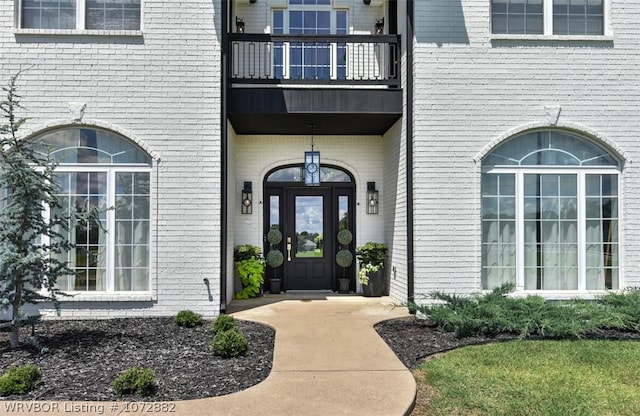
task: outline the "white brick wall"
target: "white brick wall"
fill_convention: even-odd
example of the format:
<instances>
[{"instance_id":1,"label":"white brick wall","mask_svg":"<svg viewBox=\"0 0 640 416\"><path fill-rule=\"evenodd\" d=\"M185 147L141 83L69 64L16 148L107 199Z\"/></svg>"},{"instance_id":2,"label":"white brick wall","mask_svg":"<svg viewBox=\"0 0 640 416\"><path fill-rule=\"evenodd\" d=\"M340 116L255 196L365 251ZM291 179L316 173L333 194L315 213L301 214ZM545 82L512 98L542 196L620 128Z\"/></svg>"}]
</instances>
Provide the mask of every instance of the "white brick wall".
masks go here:
<instances>
[{"instance_id":1,"label":"white brick wall","mask_svg":"<svg viewBox=\"0 0 640 416\"><path fill-rule=\"evenodd\" d=\"M163 0L146 1L144 7L144 35L134 37L30 34L13 34L13 0L0 0L0 79L3 85L17 70L32 67L19 79L20 92L31 119L26 128L37 132L39 126L71 123L68 102L87 102L84 121L94 120L130 133L148 149L162 158L153 171L153 194L157 199L153 214L154 232L158 242L153 251L156 273L152 276L153 300L114 301L70 302L65 305L62 316L170 315L187 308L212 316L219 312L220 228L220 22L220 1L200 0L167 1ZM209 301L203 277L209 277L214 301Z\"/></svg>"},{"instance_id":2,"label":"white brick wall","mask_svg":"<svg viewBox=\"0 0 640 416\"><path fill-rule=\"evenodd\" d=\"M611 18L613 41L511 40L491 40L489 1L481 0L443 1L415 1L416 38L415 53L415 167L414 171L415 195L416 295L437 289L464 292L480 290L480 211L479 198L480 170L474 159L491 143L511 130L530 125L549 125L544 106L557 105L562 108L559 124L602 137L622 151L627 159L622 176L624 201L622 235L624 276L621 286L640 286L640 249L639 172L635 165L640 149L638 145L640 90L638 67L640 60L639 33L640 1L612 2Z\"/></svg>"},{"instance_id":3,"label":"white brick wall","mask_svg":"<svg viewBox=\"0 0 640 416\"><path fill-rule=\"evenodd\" d=\"M394 187L387 193L386 186L389 182L384 169L389 157L385 154L386 142L399 140L392 133L389 137L373 136L318 136L314 138L316 150L321 151L321 162L341 167L352 173L356 182L356 246L369 241L387 242L384 224L388 219L393 217L393 206L386 203L393 201ZM233 151L230 167L235 165L235 171L229 175L235 177L235 184L230 181L229 186L235 193L230 196L230 212L239 213L242 186L244 181L251 181L253 185L253 215L230 214L230 234L237 244L251 244L262 246L263 236L263 183L265 176L270 170L283 165L295 163L302 163L304 152L310 150L310 136L275 136L236 135L233 139ZM366 182L375 181L382 200L378 215L366 215ZM230 264L229 273L233 270Z\"/></svg>"}]
</instances>

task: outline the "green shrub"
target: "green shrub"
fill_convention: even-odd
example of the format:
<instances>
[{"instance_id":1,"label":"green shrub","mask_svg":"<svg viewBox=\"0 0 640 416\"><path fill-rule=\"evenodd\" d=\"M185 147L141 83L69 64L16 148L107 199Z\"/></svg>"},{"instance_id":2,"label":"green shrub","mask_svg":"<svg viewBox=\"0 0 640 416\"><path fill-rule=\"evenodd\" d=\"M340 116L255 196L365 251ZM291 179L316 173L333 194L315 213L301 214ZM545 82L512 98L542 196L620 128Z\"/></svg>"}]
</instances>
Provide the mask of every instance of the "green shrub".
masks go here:
<instances>
[{"instance_id":1,"label":"green shrub","mask_svg":"<svg viewBox=\"0 0 640 416\"><path fill-rule=\"evenodd\" d=\"M250 259L255 258L261 257L262 251L260 247L254 245L248 244L244 244L240 245L236 245L234 248L234 261L237 262Z\"/></svg>"},{"instance_id":2,"label":"green shrub","mask_svg":"<svg viewBox=\"0 0 640 416\"><path fill-rule=\"evenodd\" d=\"M277 228L271 228L267 234L267 241L272 245L277 245L281 242L283 237L281 231Z\"/></svg>"},{"instance_id":3,"label":"green shrub","mask_svg":"<svg viewBox=\"0 0 640 416\"><path fill-rule=\"evenodd\" d=\"M14 394L24 394L34 389L41 381L41 373L37 366L33 365L10 366L1 377L0 375L0 396L6 396Z\"/></svg>"},{"instance_id":4,"label":"green shrub","mask_svg":"<svg viewBox=\"0 0 640 416\"><path fill-rule=\"evenodd\" d=\"M342 245L346 245L350 244L353 239L353 235L350 231L346 229L343 229L339 231L337 235L337 239L341 246Z\"/></svg>"},{"instance_id":5,"label":"green shrub","mask_svg":"<svg viewBox=\"0 0 640 416\"><path fill-rule=\"evenodd\" d=\"M235 329L221 332L216 335L211 344L211 348L215 355L225 358L237 357L246 354L249 348L248 342L244 335Z\"/></svg>"},{"instance_id":6,"label":"green shrub","mask_svg":"<svg viewBox=\"0 0 640 416\"><path fill-rule=\"evenodd\" d=\"M607 308L616 311L619 315L619 317L625 320L627 329L636 331L640 331L640 290L636 289L627 289L620 293L610 293L600 298L597 303L602 305Z\"/></svg>"},{"instance_id":7,"label":"green shrub","mask_svg":"<svg viewBox=\"0 0 640 416\"><path fill-rule=\"evenodd\" d=\"M284 256L282 252L280 250L276 249L271 249L267 254L266 258L266 262L270 267L275 268L279 267L283 264L284 260Z\"/></svg>"},{"instance_id":8,"label":"green shrub","mask_svg":"<svg viewBox=\"0 0 640 416\"><path fill-rule=\"evenodd\" d=\"M344 268L349 267L352 265L353 261L353 254L348 250L342 249L344 250L339 250L336 254L336 262L339 266Z\"/></svg>"},{"instance_id":9,"label":"green shrub","mask_svg":"<svg viewBox=\"0 0 640 416\"><path fill-rule=\"evenodd\" d=\"M220 314L217 318L211 325L211 330L215 333L219 333L231 330L236 329L237 325L236 321L232 316L225 314Z\"/></svg>"},{"instance_id":10,"label":"green shrub","mask_svg":"<svg viewBox=\"0 0 640 416\"><path fill-rule=\"evenodd\" d=\"M415 306L415 308L427 316L429 321L439 329L446 332L453 332L459 337L476 336L493 336L503 333L515 334L522 338L533 337L556 338L579 338L602 329L629 329L638 328L638 320L633 320L633 314L640 310L640 296L633 294L613 294L604 296L599 302L575 300L570 302L550 302L539 296L530 296L519 298L506 296L514 288L514 284L505 284L489 293L472 296L463 296L437 292L430 295L443 303L435 306Z\"/></svg>"},{"instance_id":11,"label":"green shrub","mask_svg":"<svg viewBox=\"0 0 640 416\"><path fill-rule=\"evenodd\" d=\"M176 315L175 320L177 325L189 328L191 328L202 324L203 320L201 315L194 312L190 310L182 310Z\"/></svg>"},{"instance_id":12,"label":"green shrub","mask_svg":"<svg viewBox=\"0 0 640 416\"><path fill-rule=\"evenodd\" d=\"M111 387L117 395L122 396L128 394L136 394L140 396L149 396L154 394L157 388L156 379L156 374L152 369L139 366L135 366L130 368L115 378L111 384Z\"/></svg>"}]
</instances>

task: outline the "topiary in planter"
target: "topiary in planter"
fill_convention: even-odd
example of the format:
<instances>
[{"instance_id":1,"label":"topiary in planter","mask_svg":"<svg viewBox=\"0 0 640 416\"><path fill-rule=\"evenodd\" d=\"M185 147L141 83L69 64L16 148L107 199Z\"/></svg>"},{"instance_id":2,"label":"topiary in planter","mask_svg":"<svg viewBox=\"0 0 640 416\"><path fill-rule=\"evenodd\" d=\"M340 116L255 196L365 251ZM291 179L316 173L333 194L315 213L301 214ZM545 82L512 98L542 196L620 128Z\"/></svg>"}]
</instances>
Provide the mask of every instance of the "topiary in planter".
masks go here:
<instances>
[{"instance_id":1,"label":"topiary in planter","mask_svg":"<svg viewBox=\"0 0 640 416\"><path fill-rule=\"evenodd\" d=\"M349 230L343 229L344 230L340 230L337 236L337 238L338 242L342 245L346 245L350 244L353 239L353 235L352 234Z\"/></svg>"},{"instance_id":2,"label":"topiary in planter","mask_svg":"<svg viewBox=\"0 0 640 416\"><path fill-rule=\"evenodd\" d=\"M279 267L283 264L284 260L284 256L282 252L280 250L274 249L268 252L266 257L266 261L267 263L270 267L275 268Z\"/></svg>"},{"instance_id":3,"label":"topiary in planter","mask_svg":"<svg viewBox=\"0 0 640 416\"><path fill-rule=\"evenodd\" d=\"M336 255L336 261L339 266L344 268L349 267L352 265L353 261L353 254L348 250L339 250Z\"/></svg>"},{"instance_id":4,"label":"topiary in planter","mask_svg":"<svg viewBox=\"0 0 640 416\"><path fill-rule=\"evenodd\" d=\"M283 236L279 229L275 228L271 228L273 229L270 229L267 235L267 240L271 245L275 245L279 244L282 240Z\"/></svg>"}]
</instances>

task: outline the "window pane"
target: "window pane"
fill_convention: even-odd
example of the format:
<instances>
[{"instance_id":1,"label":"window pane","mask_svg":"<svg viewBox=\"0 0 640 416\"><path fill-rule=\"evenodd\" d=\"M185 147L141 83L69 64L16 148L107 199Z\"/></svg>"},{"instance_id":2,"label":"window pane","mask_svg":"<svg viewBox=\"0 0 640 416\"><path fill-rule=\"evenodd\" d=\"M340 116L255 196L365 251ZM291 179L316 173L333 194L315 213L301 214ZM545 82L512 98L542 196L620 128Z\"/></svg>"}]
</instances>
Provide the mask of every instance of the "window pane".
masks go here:
<instances>
[{"instance_id":1,"label":"window pane","mask_svg":"<svg viewBox=\"0 0 640 416\"><path fill-rule=\"evenodd\" d=\"M565 35L600 35L604 34L604 12L602 0L554 0L553 14L554 28L554 34Z\"/></svg>"},{"instance_id":2,"label":"window pane","mask_svg":"<svg viewBox=\"0 0 640 416\"><path fill-rule=\"evenodd\" d=\"M523 34L543 34L543 9L542 0L492 0L492 29L493 33Z\"/></svg>"},{"instance_id":3,"label":"window pane","mask_svg":"<svg viewBox=\"0 0 640 416\"><path fill-rule=\"evenodd\" d=\"M140 0L87 0L86 7L86 28L94 30L140 30Z\"/></svg>"},{"instance_id":4,"label":"window pane","mask_svg":"<svg viewBox=\"0 0 640 416\"><path fill-rule=\"evenodd\" d=\"M344 230L342 229L350 230L349 219L349 196L338 196L338 206L339 210L338 215L339 230Z\"/></svg>"},{"instance_id":5,"label":"window pane","mask_svg":"<svg viewBox=\"0 0 640 416\"><path fill-rule=\"evenodd\" d=\"M60 164L87 164L91 163L112 164L122 163L143 164L149 165L151 161L150 157L127 139L114 133L90 128L74 128L56 130L43 135L35 140L37 150L44 154L50 153L53 158Z\"/></svg>"},{"instance_id":6,"label":"window pane","mask_svg":"<svg viewBox=\"0 0 640 416\"><path fill-rule=\"evenodd\" d=\"M62 290L77 290L86 291L105 290L107 233L107 223L98 224L90 220L82 219L70 222L69 230L65 233L68 240L76 245L68 252L55 256L60 261L67 262L69 268L73 270L76 275L66 279L62 279L59 286ZM103 172L74 172L70 173L56 174L56 182L61 185L61 191L57 196L61 207L51 209L50 215L54 217L68 213L83 213L87 214L91 211L106 210L106 188L107 174Z\"/></svg>"},{"instance_id":7,"label":"window pane","mask_svg":"<svg viewBox=\"0 0 640 416\"><path fill-rule=\"evenodd\" d=\"M511 174L483 174L482 193L482 284L484 289L491 289L507 282L515 283L516 267L516 257L515 234L516 230L515 215L515 176Z\"/></svg>"},{"instance_id":8,"label":"window pane","mask_svg":"<svg viewBox=\"0 0 640 416\"><path fill-rule=\"evenodd\" d=\"M22 5L22 28L52 29L76 29L75 15L76 7L75 0L42 0L40 1L25 1Z\"/></svg>"},{"instance_id":9,"label":"window pane","mask_svg":"<svg viewBox=\"0 0 640 416\"><path fill-rule=\"evenodd\" d=\"M586 139L569 133L552 130L526 133L516 137L500 145L484 158L483 165L525 165L529 166L542 165L571 166L575 165L604 166L618 166L618 161L604 149L598 145Z\"/></svg>"},{"instance_id":10,"label":"window pane","mask_svg":"<svg viewBox=\"0 0 640 416\"><path fill-rule=\"evenodd\" d=\"M269 223L270 228L277 227L279 228L280 224L280 195L271 195L270 198L270 225Z\"/></svg>"},{"instance_id":11,"label":"window pane","mask_svg":"<svg viewBox=\"0 0 640 416\"><path fill-rule=\"evenodd\" d=\"M116 172L115 214L116 220L116 228L115 232L116 240L115 255L116 277L116 290L125 291L148 290L150 227L150 191L149 187L150 177L149 172Z\"/></svg>"}]
</instances>

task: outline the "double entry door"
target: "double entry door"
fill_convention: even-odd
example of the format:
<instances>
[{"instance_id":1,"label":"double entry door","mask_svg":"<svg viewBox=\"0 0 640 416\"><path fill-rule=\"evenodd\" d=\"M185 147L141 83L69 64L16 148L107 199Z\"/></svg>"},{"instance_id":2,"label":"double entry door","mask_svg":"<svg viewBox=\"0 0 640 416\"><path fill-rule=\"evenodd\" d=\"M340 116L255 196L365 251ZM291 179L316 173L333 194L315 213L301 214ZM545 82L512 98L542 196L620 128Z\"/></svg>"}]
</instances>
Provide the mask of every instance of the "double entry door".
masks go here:
<instances>
[{"instance_id":1,"label":"double entry door","mask_svg":"<svg viewBox=\"0 0 640 416\"><path fill-rule=\"evenodd\" d=\"M302 187L298 185L273 188L267 188L267 196L270 203L266 208L269 212L264 215L268 218L265 236L269 228L277 226L282 231L283 239L279 245L272 247L266 242L265 253L274 248L281 250L284 255L284 264L277 269L268 270L267 278L277 277L282 279L282 289L287 290L333 290L337 288L336 271L340 269L340 274L353 275L353 266L347 270L337 267L335 257L338 248L337 233L344 228L349 229L349 225L353 223L353 189L327 186L319 187Z\"/></svg>"}]
</instances>

